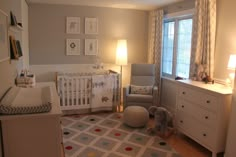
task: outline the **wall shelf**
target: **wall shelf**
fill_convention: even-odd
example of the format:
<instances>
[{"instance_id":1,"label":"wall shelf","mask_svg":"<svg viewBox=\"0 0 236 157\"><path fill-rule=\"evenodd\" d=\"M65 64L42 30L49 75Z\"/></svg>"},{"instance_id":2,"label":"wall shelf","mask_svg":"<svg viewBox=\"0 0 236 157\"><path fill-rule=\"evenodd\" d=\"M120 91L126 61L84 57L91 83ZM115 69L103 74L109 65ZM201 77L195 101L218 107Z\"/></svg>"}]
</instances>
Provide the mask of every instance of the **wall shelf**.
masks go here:
<instances>
[{"instance_id":1,"label":"wall shelf","mask_svg":"<svg viewBox=\"0 0 236 157\"><path fill-rule=\"evenodd\" d=\"M22 27L18 25L14 26L10 25L9 28L10 31L18 33L17 32L23 31L23 28Z\"/></svg>"}]
</instances>

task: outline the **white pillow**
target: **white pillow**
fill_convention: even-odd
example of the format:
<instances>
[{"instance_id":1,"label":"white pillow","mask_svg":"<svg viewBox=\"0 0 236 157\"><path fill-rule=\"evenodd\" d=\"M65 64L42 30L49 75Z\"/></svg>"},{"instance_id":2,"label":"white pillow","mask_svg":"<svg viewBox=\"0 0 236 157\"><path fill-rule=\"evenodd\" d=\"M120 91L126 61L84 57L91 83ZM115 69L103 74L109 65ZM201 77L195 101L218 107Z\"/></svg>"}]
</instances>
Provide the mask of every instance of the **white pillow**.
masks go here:
<instances>
[{"instance_id":1,"label":"white pillow","mask_svg":"<svg viewBox=\"0 0 236 157\"><path fill-rule=\"evenodd\" d=\"M141 86L131 85L131 94L137 94L148 95L152 95L152 92L153 86Z\"/></svg>"}]
</instances>

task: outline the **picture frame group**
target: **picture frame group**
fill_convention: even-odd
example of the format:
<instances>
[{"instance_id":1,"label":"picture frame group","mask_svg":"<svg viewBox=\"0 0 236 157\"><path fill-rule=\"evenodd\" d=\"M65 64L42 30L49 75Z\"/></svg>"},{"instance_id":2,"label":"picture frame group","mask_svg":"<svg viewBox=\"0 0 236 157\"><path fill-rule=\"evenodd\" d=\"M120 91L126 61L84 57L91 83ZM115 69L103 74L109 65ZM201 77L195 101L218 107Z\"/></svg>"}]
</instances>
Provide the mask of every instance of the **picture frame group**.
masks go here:
<instances>
[{"instance_id":1,"label":"picture frame group","mask_svg":"<svg viewBox=\"0 0 236 157\"><path fill-rule=\"evenodd\" d=\"M66 33L69 34L80 34L80 17L66 17ZM86 17L85 20L85 34L98 34L98 19L96 18L90 18Z\"/></svg>"},{"instance_id":2,"label":"picture frame group","mask_svg":"<svg viewBox=\"0 0 236 157\"><path fill-rule=\"evenodd\" d=\"M70 38L66 39L66 55L70 56L71 55L81 55L81 40L78 38ZM69 34L73 34L77 35L81 33L80 20L81 20L80 17L66 17L66 33ZM94 35L98 34L98 19L96 18L85 17L84 29L84 33L90 35ZM93 39L89 38L91 39L85 39L84 42L84 54L87 55L97 55L98 53L98 39Z\"/></svg>"},{"instance_id":3,"label":"picture frame group","mask_svg":"<svg viewBox=\"0 0 236 157\"><path fill-rule=\"evenodd\" d=\"M81 43L80 45L81 40L79 39L66 39L66 55L81 55ZM97 55L98 53L98 39L85 39L85 55Z\"/></svg>"}]
</instances>

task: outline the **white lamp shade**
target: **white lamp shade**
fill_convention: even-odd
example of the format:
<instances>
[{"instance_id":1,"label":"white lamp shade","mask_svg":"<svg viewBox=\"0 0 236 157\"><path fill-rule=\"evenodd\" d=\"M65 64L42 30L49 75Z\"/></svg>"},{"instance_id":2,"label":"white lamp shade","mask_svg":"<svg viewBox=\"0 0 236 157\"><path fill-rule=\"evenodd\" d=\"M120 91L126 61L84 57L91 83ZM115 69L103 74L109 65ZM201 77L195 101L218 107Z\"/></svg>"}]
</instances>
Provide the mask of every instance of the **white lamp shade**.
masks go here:
<instances>
[{"instance_id":1,"label":"white lamp shade","mask_svg":"<svg viewBox=\"0 0 236 157\"><path fill-rule=\"evenodd\" d=\"M117 44L116 55L116 64L121 65L127 65L127 41L123 39L122 40L118 40Z\"/></svg>"},{"instance_id":2,"label":"white lamp shade","mask_svg":"<svg viewBox=\"0 0 236 157\"><path fill-rule=\"evenodd\" d=\"M230 69L234 70L236 67L236 54L231 54L229 59L227 68Z\"/></svg>"}]
</instances>

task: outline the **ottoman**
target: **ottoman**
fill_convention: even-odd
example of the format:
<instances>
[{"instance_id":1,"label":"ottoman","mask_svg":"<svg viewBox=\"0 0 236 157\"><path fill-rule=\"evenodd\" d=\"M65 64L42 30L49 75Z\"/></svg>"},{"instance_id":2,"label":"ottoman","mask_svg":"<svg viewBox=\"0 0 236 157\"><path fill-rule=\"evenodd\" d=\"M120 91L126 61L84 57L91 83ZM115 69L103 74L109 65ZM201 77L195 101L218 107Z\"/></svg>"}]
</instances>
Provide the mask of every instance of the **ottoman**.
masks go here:
<instances>
[{"instance_id":1,"label":"ottoman","mask_svg":"<svg viewBox=\"0 0 236 157\"><path fill-rule=\"evenodd\" d=\"M127 125L131 127L144 127L147 123L149 119L149 114L147 110L143 107L137 106L131 106L127 107L124 111L123 116L123 122Z\"/></svg>"}]
</instances>

